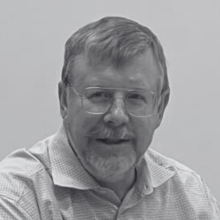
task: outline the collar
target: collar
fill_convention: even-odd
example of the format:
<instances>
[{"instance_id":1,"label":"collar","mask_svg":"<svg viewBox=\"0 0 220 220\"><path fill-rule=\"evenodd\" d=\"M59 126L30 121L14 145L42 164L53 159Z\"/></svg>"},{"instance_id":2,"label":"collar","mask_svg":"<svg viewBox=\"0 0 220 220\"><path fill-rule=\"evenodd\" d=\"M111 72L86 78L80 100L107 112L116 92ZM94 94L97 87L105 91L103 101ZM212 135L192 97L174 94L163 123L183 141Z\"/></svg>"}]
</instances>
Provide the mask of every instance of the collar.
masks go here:
<instances>
[{"instance_id":1,"label":"collar","mask_svg":"<svg viewBox=\"0 0 220 220\"><path fill-rule=\"evenodd\" d=\"M161 155L155 151L151 149L148 149L142 160L136 169L137 171L137 178L135 186L139 189L139 191L143 196L148 195L152 193L154 189L160 186L171 178L175 175L175 172L169 169L169 165L165 163L168 160L163 156Z\"/></svg>"},{"instance_id":2,"label":"collar","mask_svg":"<svg viewBox=\"0 0 220 220\"><path fill-rule=\"evenodd\" d=\"M90 174L84 169L76 155L69 145L64 127L62 126L60 130L53 136L52 137L49 148L49 152L51 164L51 172L54 184L57 185L64 187L75 188L83 190L90 189L98 187L98 184Z\"/></svg>"},{"instance_id":3,"label":"collar","mask_svg":"<svg viewBox=\"0 0 220 220\"><path fill-rule=\"evenodd\" d=\"M51 171L54 184L64 187L75 188L83 190L96 188L100 187L93 177L84 169L76 155L69 145L64 127L62 126L60 130L53 136L49 145L49 151L51 166ZM171 178L175 173L174 171L170 170L168 165L164 161L164 157L155 151L148 149L142 161L137 167L137 178L136 185L143 194L150 194L154 188L158 187Z\"/></svg>"}]
</instances>

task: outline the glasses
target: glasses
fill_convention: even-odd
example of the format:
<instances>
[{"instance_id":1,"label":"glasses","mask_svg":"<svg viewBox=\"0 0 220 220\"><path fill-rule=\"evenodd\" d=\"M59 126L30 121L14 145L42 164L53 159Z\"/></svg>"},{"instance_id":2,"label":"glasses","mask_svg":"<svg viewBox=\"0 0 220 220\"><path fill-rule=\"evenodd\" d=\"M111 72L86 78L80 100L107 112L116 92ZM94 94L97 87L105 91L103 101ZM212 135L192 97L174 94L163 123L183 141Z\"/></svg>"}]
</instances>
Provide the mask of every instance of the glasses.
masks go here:
<instances>
[{"instance_id":1,"label":"glasses","mask_svg":"<svg viewBox=\"0 0 220 220\"><path fill-rule=\"evenodd\" d=\"M93 87L89 87L85 88L83 93L82 94L78 93L74 87L70 86L73 90L81 99L81 103L82 107L87 113L99 115L100 114L105 114L113 105L116 91L122 91L124 95L124 99L125 107L128 113L134 116L139 117L150 117L154 109L155 101L155 96L153 92L144 90L132 90L111 88Z\"/></svg>"}]
</instances>

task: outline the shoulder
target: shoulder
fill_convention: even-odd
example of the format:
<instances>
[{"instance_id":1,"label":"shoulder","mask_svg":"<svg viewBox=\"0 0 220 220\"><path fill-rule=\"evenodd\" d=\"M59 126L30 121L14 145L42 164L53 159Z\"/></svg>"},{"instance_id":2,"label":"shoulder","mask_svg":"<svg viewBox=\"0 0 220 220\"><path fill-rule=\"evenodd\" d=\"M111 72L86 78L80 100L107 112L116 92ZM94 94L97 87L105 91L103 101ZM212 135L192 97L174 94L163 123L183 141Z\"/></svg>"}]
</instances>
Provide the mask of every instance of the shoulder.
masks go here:
<instances>
[{"instance_id":1,"label":"shoulder","mask_svg":"<svg viewBox=\"0 0 220 220\"><path fill-rule=\"evenodd\" d=\"M180 206L185 208L187 211L187 207L191 207L194 211L195 210L199 213L204 214L204 216L214 216L212 219L218 219L220 216L220 209L219 205L217 201L213 196L210 191L203 179L199 174L190 168L176 160L172 159L161 154L155 151L156 150L149 149L147 153L148 159L151 160L151 163L155 163L157 166L161 166L167 170L174 172L174 175L163 185L161 185L164 190L166 188L167 195L178 203L183 205ZM213 218L216 216L218 218Z\"/></svg>"},{"instance_id":2,"label":"shoulder","mask_svg":"<svg viewBox=\"0 0 220 220\"><path fill-rule=\"evenodd\" d=\"M19 201L22 195L26 193L32 187L36 187L33 185L39 184L39 181L49 178L50 168L49 158L48 153L48 146L50 139L49 137L33 146L32 148L28 149L20 149L15 151L10 154L0 162L0 197L6 197L15 201Z\"/></svg>"},{"instance_id":3,"label":"shoulder","mask_svg":"<svg viewBox=\"0 0 220 220\"><path fill-rule=\"evenodd\" d=\"M151 160L152 162L165 168L171 170L173 170L175 173L176 174L181 176L181 173L183 178L184 174L194 175L199 177L199 175L192 169L180 162L174 159L168 157L152 149L148 149L147 154L147 155Z\"/></svg>"},{"instance_id":4,"label":"shoulder","mask_svg":"<svg viewBox=\"0 0 220 220\"><path fill-rule=\"evenodd\" d=\"M9 219L50 219L52 214L59 216L58 206L55 199L54 191L56 188L54 184L51 172L50 149L54 141L55 134L41 141L29 149L24 149L16 150L0 162L0 216L10 216Z\"/></svg>"},{"instance_id":5,"label":"shoulder","mask_svg":"<svg viewBox=\"0 0 220 220\"><path fill-rule=\"evenodd\" d=\"M182 163L178 161L163 155L156 151L151 149L149 149L147 153L147 154L152 162L166 169L174 172L175 173L173 177L172 177L170 181L172 181L177 185L175 186L179 185L182 186L184 190L194 190L195 193L195 191L204 190L204 182L201 176L196 172L192 169Z\"/></svg>"},{"instance_id":6,"label":"shoulder","mask_svg":"<svg viewBox=\"0 0 220 220\"><path fill-rule=\"evenodd\" d=\"M145 156L147 162L152 176L159 181L163 176L167 176L170 172L174 175L169 175L169 177L166 182L170 182L168 183L174 185L183 191L192 190L200 190L200 188L204 188L203 186L204 184L202 179L200 175L190 168L176 160L169 158L152 149L148 149L148 150Z\"/></svg>"}]
</instances>

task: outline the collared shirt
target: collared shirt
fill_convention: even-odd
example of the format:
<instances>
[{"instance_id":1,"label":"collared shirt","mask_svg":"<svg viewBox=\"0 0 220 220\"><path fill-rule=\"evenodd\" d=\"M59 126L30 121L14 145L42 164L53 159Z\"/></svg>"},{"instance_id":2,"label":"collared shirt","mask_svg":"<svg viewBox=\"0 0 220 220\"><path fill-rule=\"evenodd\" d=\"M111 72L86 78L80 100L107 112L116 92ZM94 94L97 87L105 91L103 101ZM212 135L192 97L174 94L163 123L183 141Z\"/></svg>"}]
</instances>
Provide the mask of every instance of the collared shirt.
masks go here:
<instances>
[{"instance_id":1,"label":"collared shirt","mask_svg":"<svg viewBox=\"0 0 220 220\"><path fill-rule=\"evenodd\" d=\"M66 220L70 219L79 220L166 220L195 220L199 219L210 220L220 220L219 206L200 176L190 169L178 162L161 155L155 151L148 149L145 157L137 168L137 181L121 202L114 192L108 189L100 187L98 183L92 178L82 166L69 145L63 127L58 133L40 142L30 149L23 149L15 151L3 160L0 164L0 219L9 220Z\"/></svg>"}]
</instances>

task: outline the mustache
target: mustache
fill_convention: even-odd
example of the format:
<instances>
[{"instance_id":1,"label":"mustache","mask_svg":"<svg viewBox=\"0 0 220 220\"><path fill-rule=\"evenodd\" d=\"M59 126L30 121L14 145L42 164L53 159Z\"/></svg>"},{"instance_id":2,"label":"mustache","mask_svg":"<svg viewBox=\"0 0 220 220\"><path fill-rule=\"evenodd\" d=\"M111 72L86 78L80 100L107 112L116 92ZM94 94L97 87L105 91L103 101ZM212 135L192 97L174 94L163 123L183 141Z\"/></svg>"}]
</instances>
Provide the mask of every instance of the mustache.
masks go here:
<instances>
[{"instance_id":1,"label":"mustache","mask_svg":"<svg viewBox=\"0 0 220 220\"><path fill-rule=\"evenodd\" d=\"M133 131L127 127L125 126L114 128L108 127L104 125L100 125L100 126L93 128L93 129L89 134L89 136L101 139L106 139L121 140L127 140L135 138L135 135Z\"/></svg>"}]
</instances>

